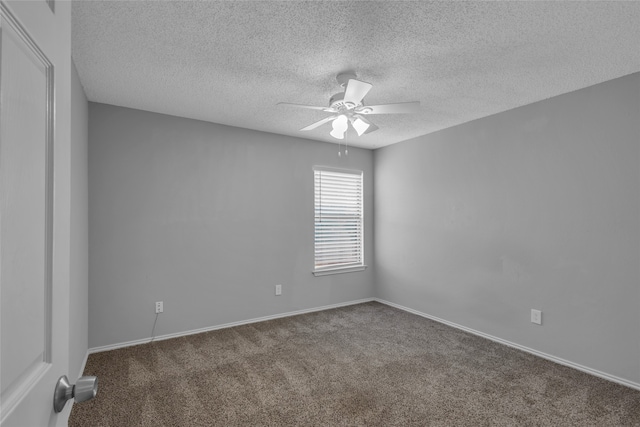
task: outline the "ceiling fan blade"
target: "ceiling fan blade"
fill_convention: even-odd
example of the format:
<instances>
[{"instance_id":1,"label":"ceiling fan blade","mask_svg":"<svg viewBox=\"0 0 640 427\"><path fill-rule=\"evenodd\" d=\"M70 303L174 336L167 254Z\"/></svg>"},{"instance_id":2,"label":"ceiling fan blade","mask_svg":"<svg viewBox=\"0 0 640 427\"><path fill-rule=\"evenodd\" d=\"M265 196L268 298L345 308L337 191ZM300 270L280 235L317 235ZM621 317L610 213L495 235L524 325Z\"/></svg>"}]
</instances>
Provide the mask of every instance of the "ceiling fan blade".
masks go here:
<instances>
[{"instance_id":1,"label":"ceiling fan blade","mask_svg":"<svg viewBox=\"0 0 640 427\"><path fill-rule=\"evenodd\" d=\"M299 130L303 131L307 131L312 130L322 125L323 124L333 120L337 118L339 116L332 116L325 118L314 123Z\"/></svg>"},{"instance_id":2,"label":"ceiling fan blade","mask_svg":"<svg viewBox=\"0 0 640 427\"><path fill-rule=\"evenodd\" d=\"M368 83L353 79L350 79L347 84L343 101L345 103L351 103L355 105L359 105L364 97L369 92L372 87L372 85Z\"/></svg>"},{"instance_id":3,"label":"ceiling fan blade","mask_svg":"<svg viewBox=\"0 0 640 427\"><path fill-rule=\"evenodd\" d=\"M328 107L313 106L307 105L298 104L290 103L279 102L277 105L281 105L295 107L303 108L308 109L324 111L329 112L335 112L332 108Z\"/></svg>"},{"instance_id":4,"label":"ceiling fan blade","mask_svg":"<svg viewBox=\"0 0 640 427\"><path fill-rule=\"evenodd\" d=\"M368 105L363 107L362 111L359 111L360 114L391 114L412 113L419 112L420 104L419 100L414 102L409 102L389 104L377 105Z\"/></svg>"}]
</instances>

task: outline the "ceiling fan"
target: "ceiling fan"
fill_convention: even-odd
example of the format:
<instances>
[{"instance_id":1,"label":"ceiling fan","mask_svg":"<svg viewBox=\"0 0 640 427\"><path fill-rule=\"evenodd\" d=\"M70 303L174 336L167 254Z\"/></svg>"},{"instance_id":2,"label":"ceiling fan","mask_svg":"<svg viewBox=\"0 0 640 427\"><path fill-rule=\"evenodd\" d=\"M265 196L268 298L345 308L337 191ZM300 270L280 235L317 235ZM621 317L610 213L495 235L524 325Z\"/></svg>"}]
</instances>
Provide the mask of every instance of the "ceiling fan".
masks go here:
<instances>
[{"instance_id":1,"label":"ceiling fan","mask_svg":"<svg viewBox=\"0 0 640 427\"><path fill-rule=\"evenodd\" d=\"M343 139L350 123L359 136L370 133L379 128L363 116L375 114L390 114L413 113L419 111L420 101L377 105L365 105L363 100L372 87L369 83L357 80L355 73L342 73L337 75L336 79L344 91L331 96L328 107L313 106L280 102L278 105L282 105L324 111L332 115L302 128L301 131L309 131L331 121L333 129L330 133L333 138Z\"/></svg>"}]
</instances>

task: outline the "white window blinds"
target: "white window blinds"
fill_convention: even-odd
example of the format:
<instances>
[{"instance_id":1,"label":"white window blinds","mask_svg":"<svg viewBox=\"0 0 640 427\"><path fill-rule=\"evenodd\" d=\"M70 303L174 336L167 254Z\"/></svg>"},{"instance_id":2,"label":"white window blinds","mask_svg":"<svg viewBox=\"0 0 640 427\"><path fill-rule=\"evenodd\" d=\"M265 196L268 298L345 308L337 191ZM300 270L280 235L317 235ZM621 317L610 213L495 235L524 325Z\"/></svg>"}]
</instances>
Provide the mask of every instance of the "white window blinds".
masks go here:
<instances>
[{"instance_id":1,"label":"white window blinds","mask_svg":"<svg viewBox=\"0 0 640 427\"><path fill-rule=\"evenodd\" d=\"M315 273L329 270L344 269L363 266L363 173L359 171L340 171L326 168L314 167L315 183Z\"/></svg>"}]
</instances>

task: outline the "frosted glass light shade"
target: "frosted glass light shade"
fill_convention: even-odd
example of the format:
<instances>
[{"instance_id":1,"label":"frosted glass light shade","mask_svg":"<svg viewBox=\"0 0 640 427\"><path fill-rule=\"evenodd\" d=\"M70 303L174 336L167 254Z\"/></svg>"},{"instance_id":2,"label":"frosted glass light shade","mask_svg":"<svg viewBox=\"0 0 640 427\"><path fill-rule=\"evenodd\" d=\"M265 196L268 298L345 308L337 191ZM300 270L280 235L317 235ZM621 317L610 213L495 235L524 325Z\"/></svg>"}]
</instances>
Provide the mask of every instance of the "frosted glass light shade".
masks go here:
<instances>
[{"instance_id":1,"label":"frosted glass light shade","mask_svg":"<svg viewBox=\"0 0 640 427\"><path fill-rule=\"evenodd\" d=\"M360 136L368 129L370 125L359 118L356 118L352 123L352 125L356 131L358 135L359 136Z\"/></svg>"},{"instance_id":2,"label":"frosted glass light shade","mask_svg":"<svg viewBox=\"0 0 640 427\"><path fill-rule=\"evenodd\" d=\"M330 133L331 136L337 139L344 139L344 135L348 127L348 120L346 116L341 115L332 122L333 129Z\"/></svg>"}]
</instances>

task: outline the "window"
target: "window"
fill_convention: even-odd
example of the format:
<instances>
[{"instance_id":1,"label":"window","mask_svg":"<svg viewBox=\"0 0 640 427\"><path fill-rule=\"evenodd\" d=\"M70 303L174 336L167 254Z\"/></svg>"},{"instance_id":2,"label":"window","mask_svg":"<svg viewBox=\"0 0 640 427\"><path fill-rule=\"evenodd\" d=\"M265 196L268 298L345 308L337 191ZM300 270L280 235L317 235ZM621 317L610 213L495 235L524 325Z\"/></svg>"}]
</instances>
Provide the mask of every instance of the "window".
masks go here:
<instances>
[{"instance_id":1,"label":"window","mask_svg":"<svg viewBox=\"0 0 640 427\"><path fill-rule=\"evenodd\" d=\"M315 189L315 253L314 276L363 270L365 268L363 252L363 171L351 171L319 167L314 167Z\"/></svg>"}]
</instances>

